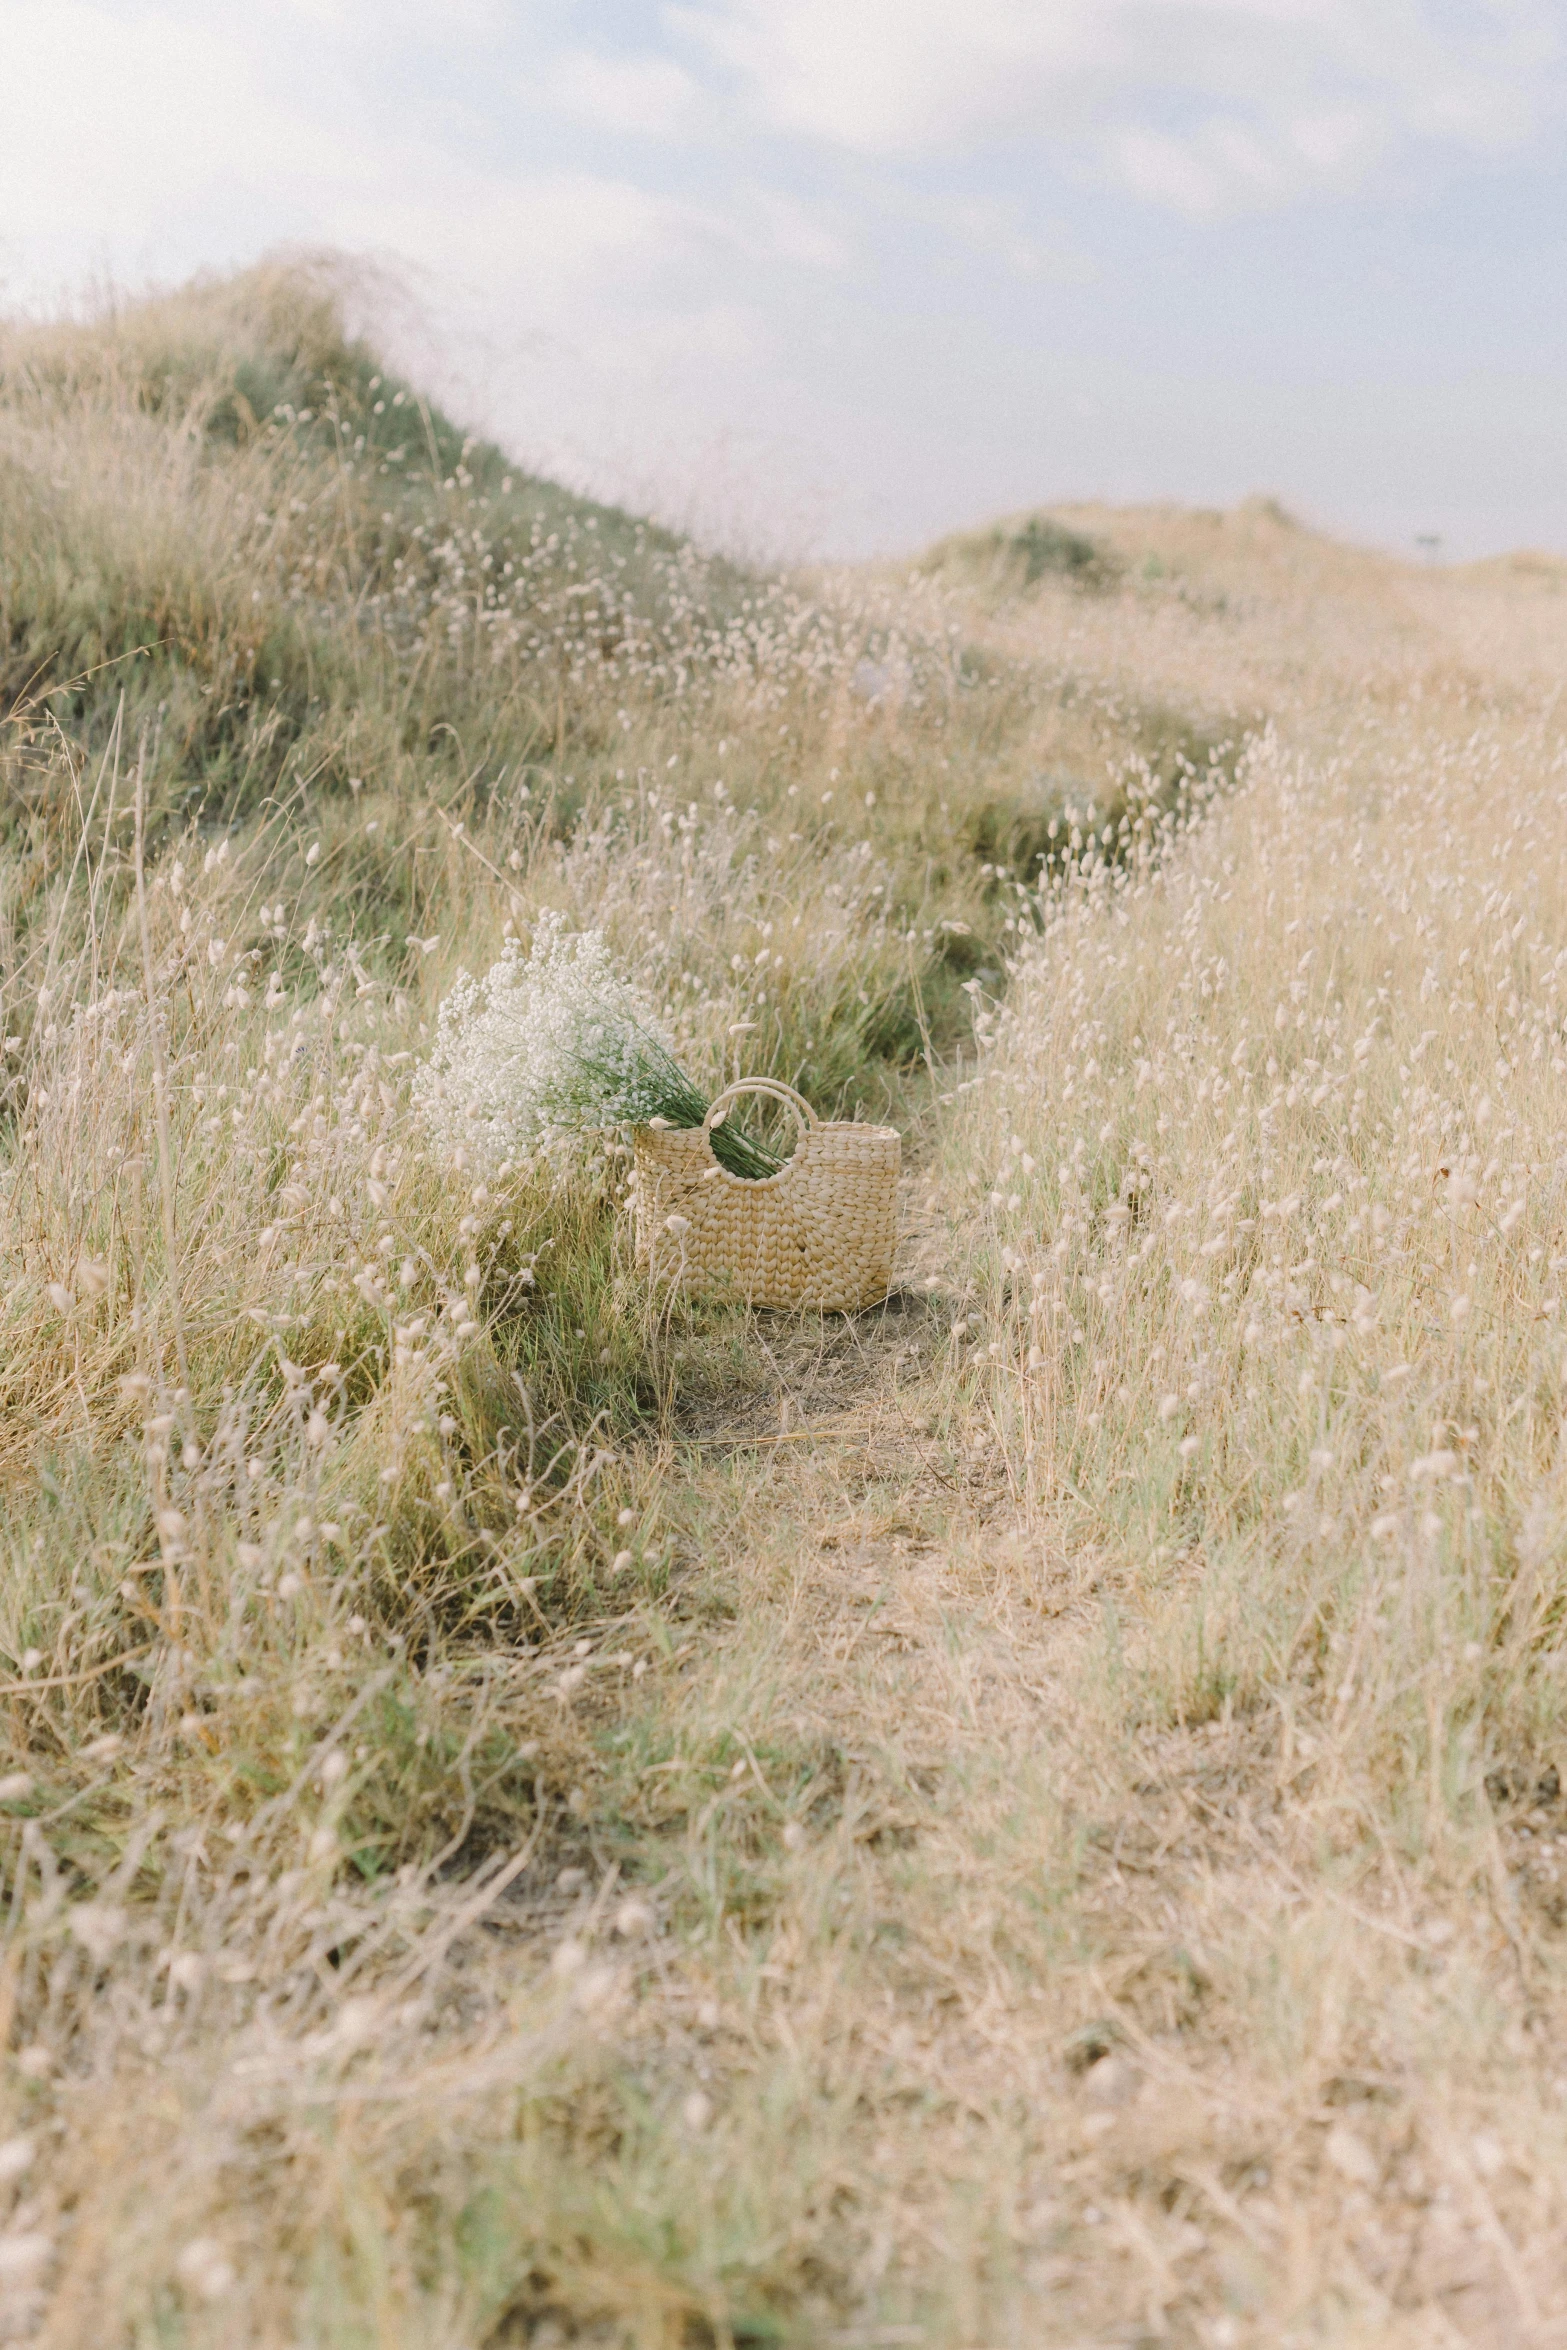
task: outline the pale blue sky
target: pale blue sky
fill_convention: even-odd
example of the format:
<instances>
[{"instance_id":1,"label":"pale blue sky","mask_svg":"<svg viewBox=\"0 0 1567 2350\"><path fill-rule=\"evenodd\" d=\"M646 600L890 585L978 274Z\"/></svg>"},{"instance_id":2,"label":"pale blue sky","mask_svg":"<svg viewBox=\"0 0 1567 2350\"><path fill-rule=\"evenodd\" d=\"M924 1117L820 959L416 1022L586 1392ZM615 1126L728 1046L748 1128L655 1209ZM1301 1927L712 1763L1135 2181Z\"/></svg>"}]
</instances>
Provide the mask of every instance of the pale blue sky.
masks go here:
<instances>
[{"instance_id":1,"label":"pale blue sky","mask_svg":"<svg viewBox=\"0 0 1567 2350\"><path fill-rule=\"evenodd\" d=\"M899 550L1004 509L1080 496L1224 503L1263 489L1333 529L1398 547L1435 530L1456 555L1567 542L1567 14L1561 0L598 0L0 0L0 72L14 93L0 150L0 284L11 304L41 304L105 271L130 286L244 261L286 242L326 243L395 263L416 296L390 330L520 456L714 531L785 551Z\"/></svg>"}]
</instances>

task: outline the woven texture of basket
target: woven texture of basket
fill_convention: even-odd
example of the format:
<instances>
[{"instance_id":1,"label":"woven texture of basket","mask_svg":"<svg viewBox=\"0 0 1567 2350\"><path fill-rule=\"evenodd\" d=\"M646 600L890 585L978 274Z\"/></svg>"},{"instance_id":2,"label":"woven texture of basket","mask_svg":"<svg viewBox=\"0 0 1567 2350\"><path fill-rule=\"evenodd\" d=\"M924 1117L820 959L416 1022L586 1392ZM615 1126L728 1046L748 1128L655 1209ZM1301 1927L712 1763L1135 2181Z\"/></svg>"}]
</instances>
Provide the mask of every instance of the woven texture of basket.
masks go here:
<instances>
[{"instance_id":1,"label":"woven texture of basket","mask_svg":"<svg viewBox=\"0 0 1567 2350\"><path fill-rule=\"evenodd\" d=\"M889 1288L896 1237L896 1197L902 1145L895 1129L853 1122L823 1122L797 1092L773 1079L743 1079L717 1096L700 1128L637 1128L634 1137L634 1211L637 1258L655 1278L759 1306L846 1311L878 1304ZM735 1100L748 1093L768 1095L791 1109L801 1130L794 1153L777 1174L756 1181L734 1176L714 1158L709 1133Z\"/></svg>"}]
</instances>

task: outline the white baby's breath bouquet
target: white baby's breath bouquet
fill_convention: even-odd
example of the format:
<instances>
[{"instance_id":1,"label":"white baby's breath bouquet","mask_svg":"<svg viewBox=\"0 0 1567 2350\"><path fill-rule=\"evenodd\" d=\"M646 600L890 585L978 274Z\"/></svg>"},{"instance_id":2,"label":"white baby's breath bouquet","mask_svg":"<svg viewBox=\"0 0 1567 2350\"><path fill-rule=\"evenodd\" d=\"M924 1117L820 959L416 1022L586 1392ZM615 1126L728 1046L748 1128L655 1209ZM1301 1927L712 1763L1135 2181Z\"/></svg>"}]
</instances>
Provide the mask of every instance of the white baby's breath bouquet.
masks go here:
<instances>
[{"instance_id":1,"label":"white baby's breath bouquet","mask_svg":"<svg viewBox=\"0 0 1567 2350\"><path fill-rule=\"evenodd\" d=\"M530 954L510 937L501 958L481 980L462 971L438 1010L435 1046L413 1081L414 1102L435 1142L448 1149L465 1148L473 1162L493 1167L564 1133L582 1133L619 1125L697 1126L706 1114L708 1102L677 1062L646 1006L616 967L600 931L571 932L560 913L546 910L537 920ZM736 1174L756 1178L776 1173L782 1161L727 1123L712 1130L715 1155Z\"/></svg>"}]
</instances>

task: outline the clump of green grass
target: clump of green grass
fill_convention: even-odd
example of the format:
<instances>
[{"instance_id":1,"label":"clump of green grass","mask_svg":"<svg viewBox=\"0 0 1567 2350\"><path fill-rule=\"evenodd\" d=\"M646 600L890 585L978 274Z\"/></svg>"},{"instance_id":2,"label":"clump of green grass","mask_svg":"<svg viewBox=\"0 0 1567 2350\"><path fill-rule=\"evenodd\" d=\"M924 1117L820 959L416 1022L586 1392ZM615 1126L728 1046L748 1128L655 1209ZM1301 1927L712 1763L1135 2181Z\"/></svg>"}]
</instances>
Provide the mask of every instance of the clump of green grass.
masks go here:
<instances>
[{"instance_id":1,"label":"clump of green grass","mask_svg":"<svg viewBox=\"0 0 1567 2350\"><path fill-rule=\"evenodd\" d=\"M1086 591L1106 591L1118 584L1123 567L1112 549L1046 514L1032 514L1015 523L1000 523L986 531L955 534L938 542L923 559L923 568L937 576L948 576L992 599L1022 595L1048 580Z\"/></svg>"}]
</instances>

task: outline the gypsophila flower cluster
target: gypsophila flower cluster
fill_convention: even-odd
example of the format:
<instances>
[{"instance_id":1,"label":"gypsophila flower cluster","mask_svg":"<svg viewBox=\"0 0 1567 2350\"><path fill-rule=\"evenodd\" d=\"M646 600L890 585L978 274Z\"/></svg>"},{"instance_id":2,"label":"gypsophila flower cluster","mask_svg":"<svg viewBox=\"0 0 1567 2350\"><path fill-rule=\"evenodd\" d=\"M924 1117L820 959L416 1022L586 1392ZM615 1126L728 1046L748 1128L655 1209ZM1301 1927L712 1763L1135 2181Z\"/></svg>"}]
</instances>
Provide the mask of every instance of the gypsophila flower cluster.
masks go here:
<instances>
[{"instance_id":1,"label":"gypsophila flower cluster","mask_svg":"<svg viewBox=\"0 0 1567 2350\"><path fill-rule=\"evenodd\" d=\"M438 1011L436 1045L413 1083L414 1102L435 1142L449 1150L464 1149L473 1163L496 1167L557 1135L660 1122L683 1129L700 1123L709 1105L654 1027L648 1009L615 966L601 931L570 932L558 911L540 915L529 955L514 937L482 981L463 971ZM714 1151L734 1173L755 1177L776 1172L781 1161L726 1124L714 1130Z\"/></svg>"}]
</instances>

